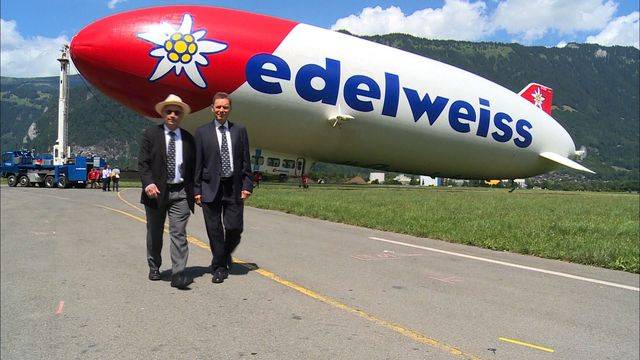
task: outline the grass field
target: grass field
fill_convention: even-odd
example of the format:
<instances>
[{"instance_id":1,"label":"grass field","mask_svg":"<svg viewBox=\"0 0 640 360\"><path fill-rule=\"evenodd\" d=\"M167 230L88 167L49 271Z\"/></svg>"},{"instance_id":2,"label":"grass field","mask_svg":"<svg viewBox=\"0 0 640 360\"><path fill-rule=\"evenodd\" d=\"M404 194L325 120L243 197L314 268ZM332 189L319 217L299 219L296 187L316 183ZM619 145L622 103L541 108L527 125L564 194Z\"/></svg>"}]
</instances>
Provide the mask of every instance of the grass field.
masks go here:
<instances>
[{"instance_id":1,"label":"grass field","mask_svg":"<svg viewBox=\"0 0 640 360\"><path fill-rule=\"evenodd\" d=\"M534 190L520 190L510 193L504 189L464 188L392 188L361 186L336 187L314 186L306 191L294 186L263 185L255 191L247 205L349 224L488 248L538 256L640 273L639 235L640 197L636 194L557 192Z\"/></svg>"},{"instance_id":2,"label":"grass field","mask_svg":"<svg viewBox=\"0 0 640 360\"><path fill-rule=\"evenodd\" d=\"M283 211L289 213L371 228L477 246L490 249L508 251L638 273L640 272L640 198L638 194L562 192L535 190L520 190L510 193L506 189L463 188L374 187L370 186L313 186L305 191L294 185L262 184L248 201L249 206ZM121 187L139 187L139 181L121 181Z\"/></svg>"}]
</instances>

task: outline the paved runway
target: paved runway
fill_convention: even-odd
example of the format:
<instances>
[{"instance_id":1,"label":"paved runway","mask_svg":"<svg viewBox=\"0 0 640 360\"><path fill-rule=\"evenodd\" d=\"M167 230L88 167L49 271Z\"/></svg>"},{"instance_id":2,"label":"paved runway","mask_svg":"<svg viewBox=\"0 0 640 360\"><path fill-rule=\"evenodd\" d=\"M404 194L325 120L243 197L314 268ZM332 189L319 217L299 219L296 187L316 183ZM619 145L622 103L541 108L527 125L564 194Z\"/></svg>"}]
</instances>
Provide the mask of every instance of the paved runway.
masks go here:
<instances>
[{"instance_id":1,"label":"paved runway","mask_svg":"<svg viewBox=\"0 0 640 360\"><path fill-rule=\"evenodd\" d=\"M639 359L639 275L493 251L249 208L245 212L245 231L235 259L249 264L235 265L231 276L222 284L213 284L207 267L211 257L201 212L197 209L188 226L190 241L189 271L196 279L188 292L171 288L168 281L148 282L145 248L145 226L137 189L126 189L119 194L92 190L17 188L1 187L1 359L321 359ZM166 236L162 270L171 269Z\"/></svg>"}]
</instances>

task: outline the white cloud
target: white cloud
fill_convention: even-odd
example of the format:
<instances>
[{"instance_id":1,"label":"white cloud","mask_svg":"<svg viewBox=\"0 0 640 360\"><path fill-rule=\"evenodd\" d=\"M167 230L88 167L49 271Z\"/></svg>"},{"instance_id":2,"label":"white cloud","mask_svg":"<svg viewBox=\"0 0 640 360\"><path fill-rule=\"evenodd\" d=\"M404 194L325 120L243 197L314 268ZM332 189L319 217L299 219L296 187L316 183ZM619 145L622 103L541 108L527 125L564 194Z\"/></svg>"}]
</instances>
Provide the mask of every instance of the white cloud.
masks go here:
<instances>
[{"instance_id":1,"label":"white cloud","mask_svg":"<svg viewBox=\"0 0 640 360\"><path fill-rule=\"evenodd\" d=\"M16 22L12 20L5 21L4 19L0 19L0 71L3 76L16 77L27 77L54 76L59 74L59 62L55 60L59 57L61 48L64 43L69 44L69 39L65 36L59 36L55 38L48 38L40 36L25 38L18 32Z\"/></svg>"},{"instance_id":2,"label":"white cloud","mask_svg":"<svg viewBox=\"0 0 640 360\"><path fill-rule=\"evenodd\" d=\"M568 43L565 41L561 41L555 46L558 48L564 48Z\"/></svg>"},{"instance_id":3,"label":"white cloud","mask_svg":"<svg viewBox=\"0 0 640 360\"><path fill-rule=\"evenodd\" d=\"M640 13L636 11L628 15L619 17L611 21L607 25L599 34L592 36L588 36L586 40L587 43L595 43L608 46L615 45L640 47L639 23Z\"/></svg>"},{"instance_id":4,"label":"white cloud","mask_svg":"<svg viewBox=\"0 0 640 360\"><path fill-rule=\"evenodd\" d=\"M431 38L465 40L486 40L499 31L505 31L514 41L528 43L541 39L550 34L559 35L585 36L603 30L600 34L587 38L604 45L611 44L622 44L638 46L638 28L637 11L634 19L631 15L612 20L618 6L614 0L504 0L499 2L491 14L487 9L486 0L446 0L441 8L425 8L408 15L403 13L402 9L394 6L384 9L380 6L364 8L360 13L338 19L330 28L334 30L344 29L359 35L373 35L393 33L406 33L416 36ZM562 47L567 42L561 41L557 46Z\"/></svg>"},{"instance_id":5,"label":"white cloud","mask_svg":"<svg viewBox=\"0 0 640 360\"><path fill-rule=\"evenodd\" d=\"M110 0L107 5L108 8L111 9L115 9L116 5L119 3L125 2L127 0Z\"/></svg>"},{"instance_id":6,"label":"white cloud","mask_svg":"<svg viewBox=\"0 0 640 360\"><path fill-rule=\"evenodd\" d=\"M393 33L405 33L418 36L432 38L464 40L479 40L490 33L490 25L485 14L486 5L483 1L471 2L460 0L445 0L444 6L440 8L425 8L406 16L399 7L392 6L386 9L379 7L367 7L358 15L352 15L339 19L330 28L334 30L344 29L359 35L371 35Z\"/></svg>"},{"instance_id":7,"label":"white cloud","mask_svg":"<svg viewBox=\"0 0 640 360\"><path fill-rule=\"evenodd\" d=\"M617 9L617 5L613 1L595 0L541 0L537 1L527 0L506 0L497 5L492 22L496 29L505 29L509 34L516 35L526 41L540 39L553 30L561 34L571 34L581 31L590 31L603 29L607 24Z\"/></svg>"}]
</instances>

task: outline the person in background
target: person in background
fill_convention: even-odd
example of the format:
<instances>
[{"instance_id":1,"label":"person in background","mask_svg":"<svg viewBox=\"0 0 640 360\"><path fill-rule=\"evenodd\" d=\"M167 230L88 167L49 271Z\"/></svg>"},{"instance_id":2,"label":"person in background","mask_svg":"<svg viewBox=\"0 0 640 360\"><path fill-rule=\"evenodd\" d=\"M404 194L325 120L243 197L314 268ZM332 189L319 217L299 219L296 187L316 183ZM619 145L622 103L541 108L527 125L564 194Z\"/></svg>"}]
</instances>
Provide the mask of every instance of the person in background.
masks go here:
<instances>
[{"instance_id":1,"label":"person in background","mask_svg":"<svg viewBox=\"0 0 640 360\"><path fill-rule=\"evenodd\" d=\"M119 189L120 170L118 168L114 168L112 171L111 176L111 180L113 184L113 190L117 192Z\"/></svg>"},{"instance_id":2,"label":"person in background","mask_svg":"<svg viewBox=\"0 0 640 360\"><path fill-rule=\"evenodd\" d=\"M255 184L254 187L257 188L258 188L262 179L262 173L258 171L256 171L253 173L254 183Z\"/></svg>"},{"instance_id":3,"label":"person in background","mask_svg":"<svg viewBox=\"0 0 640 360\"><path fill-rule=\"evenodd\" d=\"M111 191L110 181L111 177L111 171L112 171L108 163L102 171L102 190L105 191Z\"/></svg>"},{"instance_id":4,"label":"person in background","mask_svg":"<svg viewBox=\"0 0 640 360\"><path fill-rule=\"evenodd\" d=\"M89 173L89 179L90 187L91 189L95 189L99 180L101 172L100 172L99 168L95 168L95 166Z\"/></svg>"}]
</instances>

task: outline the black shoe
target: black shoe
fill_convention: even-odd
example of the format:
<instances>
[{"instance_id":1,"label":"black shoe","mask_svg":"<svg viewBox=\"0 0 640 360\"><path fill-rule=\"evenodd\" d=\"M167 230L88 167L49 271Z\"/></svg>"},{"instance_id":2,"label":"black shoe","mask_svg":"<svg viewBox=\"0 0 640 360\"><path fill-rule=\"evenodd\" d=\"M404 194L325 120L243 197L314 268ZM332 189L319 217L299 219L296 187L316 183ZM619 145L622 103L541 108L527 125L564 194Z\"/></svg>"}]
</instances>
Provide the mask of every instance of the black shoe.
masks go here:
<instances>
[{"instance_id":1,"label":"black shoe","mask_svg":"<svg viewBox=\"0 0 640 360\"><path fill-rule=\"evenodd\" d=\"M226 268L221 268L220 271L223 279L227 279L229 275L229 270Z\"/></svg>"},{"instance_id":2,"label":"black shoe","mask_svg":"<svg viewBox=\"0 0 640 360\"><path fill-rule=\"evenodd\" d=\"M218 268L213 272L212 281L214 283L222 283L226 277L225 277L223 272L223 268Z\"/></svg>"},{"instance_id":3,"label":"black shoe","mask_svg":"<svg viewBox=\"0 0 640 360\"><path fill-rule=\"evenodd\" d=\"M153 269L149 271L149 277L148 275L149 280L154 281L161 280L161 278L162 278L160 273L159 270L155 269L155 270Z\"/></svg>"},{"instance_id":4,"label":"black shoe","mask_svg":"<svg viewBox=\"0 0 640 360\"><path fill-rule=\"evenodd\" d=\"M171 287L174 287L182 290L187 289L188 289L188 287L193 281L191 278L183 274L173 274L171 280Z\"/></svg>"}]
</instances>

